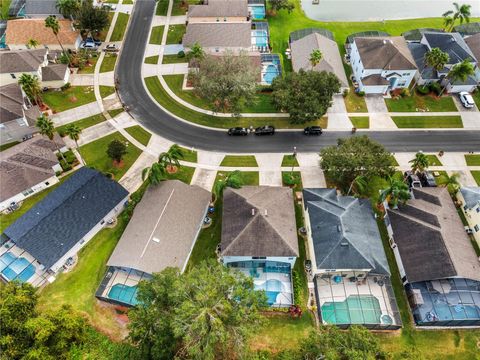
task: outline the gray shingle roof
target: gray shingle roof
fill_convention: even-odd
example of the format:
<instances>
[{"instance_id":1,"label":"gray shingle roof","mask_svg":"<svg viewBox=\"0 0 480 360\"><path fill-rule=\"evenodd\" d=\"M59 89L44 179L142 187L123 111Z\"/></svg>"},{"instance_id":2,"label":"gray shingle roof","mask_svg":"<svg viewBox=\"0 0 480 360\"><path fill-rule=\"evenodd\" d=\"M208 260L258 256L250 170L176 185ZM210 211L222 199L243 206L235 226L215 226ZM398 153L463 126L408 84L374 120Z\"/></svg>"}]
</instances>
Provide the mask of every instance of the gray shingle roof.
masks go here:
<instances>
[{"instance_id":1,"label":"gray shingle roof","mask_svg":"<svg viewBox=\"0 0 480 360\"><path fill-rule=\"evenodd\" d=\"M26 0L25 5L25 13L27 16L44 15L60 15L60 12L56 9L57 0Z\"/></svg>"},{"instance_id":2,"label":"gray shingle roof","mask_svg":"<svg viewBox=\"0 0 480 360\"><path fill-rule=\"evenodd\" d=\"M462 194L465 201L465 205L470 209L474 208L477 204L478 205L480 206L480 187L462 187L460 190Z\"/></svg>"},{"instance_id":3,"label":"gray shingle roof","mask_svg":"<svg viewBox=\"0 0 480 360\"><path fill-rule=\"evenodd\" d=\"M211 193L197 186L191 186L177 180L163 181L158 186L150 186L145 193L140 203L136 206L133 216L115 249L107 263L108 266L131 268L150 274L161 271L167 267L177 267L182 271L187 262L205 215L207 207L211 199Z\"/></svg>"},{"instance_id":4,"label":"gray shingle roof","mask_svg":"<svg viewBox=\"0 0 480 360\"><path fill-rule=\"evenodd\" d=\"M48 81L63 80L65 77L66 71L68 70L68 66L65 64L51 64L45 67L42 67L42 81Z\"/></svg>"},{"instance_id":5,"label":"gray shingle roof","mask_svg":"<svg viewBox=\"0 0 480 360\"><path fill-rule=\"evenodd\" d=\"M360 199L348 196L338 196L335 189L315 188L310 188L303 191L304 204L309 216L316 264L318 269L371 269L371 273L390 275L389 267L383 247L382 242L370 202L365 199Z\"/></svg>"},{"instance_id":6,"label":"gray shingle roof","mask_svg":"<svg viewBox=\"0 0 480 360\"><path fill-rule=\"evenodd\" d=\"M430 188L414 189L414 199L410 199L407 206L399 206L398 210L389 209L388 214L393 230L393 236L399 250L403 265L409 282L426 281L457 276L480 281L480 264L454 205L446 188Z\"/></svg>"},{"instance_id":7,"label":"gray shingle roof","mask_svg":"<svg viewBox=\"0 0 480 360\"><path fill-rule=\"evenodd\" d=\"M215 1L209 1L207 5L190 5L188 9L188 18L197 17L217 17L221 18L226 17L244 17L246 18L249 14L248 9L248 5L246 0L219 0Z\"/></svg>"},{"instance_id":8,"label":"gray shingle roof","mask_svg":"<svg viewBox=\"0 0 480 360\"><path fill-rule=\"evenodd\" d=\"M425 32L424 37L430 48L440 48L444 52L448 53L450 59L448 64L455 64L460 62L466 59L470 59L475 62L476 61L475 57L465 42L465 41L459 33L439 33Z\"/></svg>"},{"instance_id":9,"label":"gray shingle roof","mask_svg":"<svg viewBox=\"0 0 480 360\"><path fill-rule=\"evenodd\" d=\"M300 39L291 42L291 48L292 64L294 71L299 71L300 69L309 70L311 69L310 56L313 50L320 50L323 56L321 61L314 67L314 70L319 71L324 71L334 73L339 79L342 86L347 87L348 83L339 50L336 42L318 33L314 32Z\"/></svg>"},{"instance_id":10,"label":"gray shingle roof","mask_svg":"<svg viewBox=\"0 0 480 360\"><path fill-rule=\"evenodd\" d=\"M38 49L34 50L30 50L10 51L0 52L0 73L7 73L30 72L37 71L42 63L44 62L47 51L46 49Z\"/></svg>"},{"instance_id":11,"label":"gray shingle roof","mask_svg":"<svg viewBox=\"0 0 480 360\"><path fill-rule=\"evenodd\" d=\"M42 201L37 204L4 231L5 235L15 242L17 246L25 250L48 269L60 259L115 207L129 193L121 185L95 170L83 167L75 173L56 189L47 195Z\"/></svg>"},{"instance_id":12,"label":"gray shingle roof","mask_svg":"<svg viewBox=\"0 0 480 360\"><path fill-rule=\"evenodd\" d=\"M247 22L243 23L192 23L188 24L186 32L183 38L183 46L191 46L195 43L199 43L203 47L232 47L251 48L251 24Z\"/></svg>"},{"instance_id":13,"label":"gray shingle roof","mask_svg":"<svg viewBox=\"0 0 480 360\"><path fill-rule=\"evenodd\" d=\"M355 40L363 65L365 69L403 70L411 70L416 69L416 64L408 49L407 44L404 38L400 36L394 37L356 37Z\"/></svg>"},{"instance_id":14,"label":"gray shingle roof","mask_svg":"<svg viewBox=\"0 0 480 360\"><path fill-rule=\"evenodd\" d=\"M380 74L371 74L361 79L361 80L363 84L368 86L385 85L389 85L389 81L381 76Z\"/></svg>"},{"instance_id":15,"label":"gray shingle roof","mask_svg":"<svg viewBox=\"0 0 480 360\"><path fill-rule=\"evenodd\" d=\"M221 256L256 256L263 257L270 256L289 257L298 256L298 243L292 190L289 188L261 186L245 186L239 189L228 188L224 191L223 204ZM252 215L252 208L255 214Z\"/></svg>"},{"instance_id":16,"label":"gray shingle roof","mask_svg":"<svg viewBox=\"0 0 480 360\"><path fill-rule=\"evenodd\" d=\"M465 41L470 50L477 60L478 61L480 61L480 33L473 35L466 38L465 37Z\"/></svg>"}]
</instances>

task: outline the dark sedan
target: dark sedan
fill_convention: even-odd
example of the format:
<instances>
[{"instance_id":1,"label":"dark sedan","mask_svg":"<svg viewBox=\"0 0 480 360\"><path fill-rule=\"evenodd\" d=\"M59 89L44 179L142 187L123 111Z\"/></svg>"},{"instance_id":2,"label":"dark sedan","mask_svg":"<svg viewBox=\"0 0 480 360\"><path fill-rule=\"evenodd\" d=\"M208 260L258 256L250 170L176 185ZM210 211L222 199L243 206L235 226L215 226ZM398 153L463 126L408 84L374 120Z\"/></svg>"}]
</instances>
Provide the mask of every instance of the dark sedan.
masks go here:
<instances>
[{"instance_id":1,"label":"dark sedan","mask_svg":"<svg viewBox=\"0 0 480 360\"><path fill-rule=\"evenodd\" d=\"M244 136L248 135L248 132L246 128L240 127L233 127L235 128L230 128L228 131L228 135L233 136Z\"/></svg>"},{"instance_id":2,"label":"dark sedan","mask_svg":"<svg viewBox=\"0 0 480 360\"><path fill-rule=\"evenodd\" d=\"M272 126L264 126L260 127L257 127L255 130L255 135L274 135L275 131L275 128Z\"/></svg>"},{"instance_id":3,"label":"dark sedan","mask_svg":"<svg viewBox=\"0 0 480 360\"><path fill-rule=\"evenodd\" d=\"M321 135L323 132L322 128L319 126L309 126L311 127L306 127L304 130L304 134L307 135Z\"/></svg>"}]
</instances>

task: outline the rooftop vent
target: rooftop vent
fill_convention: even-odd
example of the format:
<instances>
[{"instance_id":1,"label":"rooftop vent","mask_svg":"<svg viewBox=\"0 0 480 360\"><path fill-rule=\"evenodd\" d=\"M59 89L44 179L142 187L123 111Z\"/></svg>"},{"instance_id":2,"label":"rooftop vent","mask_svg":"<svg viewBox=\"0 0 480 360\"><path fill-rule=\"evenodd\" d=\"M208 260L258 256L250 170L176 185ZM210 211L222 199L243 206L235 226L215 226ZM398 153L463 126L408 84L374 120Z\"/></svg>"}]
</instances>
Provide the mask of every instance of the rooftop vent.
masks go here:
<instances>
[{"instance_id":1,"label":"rooftop vent","mask_svg":"<svg viewBox=\"0 0 480 360\"><path fill-rule=\"evenodd\" d=\"M337 231L340 232L342 231L342 229L341 225L337 225Z\"/></svg>"},{"instance_id":2,"label":"rooftop vent","mask_svg":"<svg viewBox=\"0 0 480 360\"><path fill-rule=\"evenodd\" d=\"M268 216L268 211L269 210L265 209L264 214L266 216Z\"/></svg>"},{"instance_id":3,"label":"rooftop vent","mask_svg":"<svg viewBox=\"0 0 480 360\"><path fill-rule=\"evenodd\" d=\"M256 215L255 214L255 210L256 209L252 208L251 213L252 216Z\"/></svg>"},{"instance_id":4,"label":"rooftop vent","mask_svg":"<svg viewBox=\"0 0 480 360\"><path fill-rule=\"evenodd\" d=\"M341 242L340 245L345 247L346 246L350 245L349 244L348 242Z\"/></svg>"},{"instance_id":5,"label":"rooftop vent","mask_svg":"<svg viewBox=\"0 0 480 360\"><path fill-rule=\"evenodd\" d=\"M159 243L160 241L158 238L154 237L151 239L155 242Z\"/></svg>"}]
</instances>

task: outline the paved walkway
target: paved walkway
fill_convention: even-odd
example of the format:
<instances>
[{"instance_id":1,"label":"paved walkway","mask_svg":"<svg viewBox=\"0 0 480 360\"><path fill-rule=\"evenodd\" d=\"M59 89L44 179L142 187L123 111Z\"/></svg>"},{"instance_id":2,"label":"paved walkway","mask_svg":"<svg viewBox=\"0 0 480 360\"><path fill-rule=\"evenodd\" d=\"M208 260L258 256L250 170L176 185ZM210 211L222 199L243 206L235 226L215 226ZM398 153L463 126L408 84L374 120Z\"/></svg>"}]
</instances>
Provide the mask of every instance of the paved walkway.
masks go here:
<instances>
[{"instance_id":1,"label":"paved walkway","mask_svg":"<svg viewBox=\"0 0 480 360\"><path fill-rule=\"evenodd\" d=\"M55 126L60 126L66 124L98 114L102 112L97 102L93 102L88 104L84 105L59 113L55 114L51 116L51 120L54 122Z\"/></svg>"}]
</instances>

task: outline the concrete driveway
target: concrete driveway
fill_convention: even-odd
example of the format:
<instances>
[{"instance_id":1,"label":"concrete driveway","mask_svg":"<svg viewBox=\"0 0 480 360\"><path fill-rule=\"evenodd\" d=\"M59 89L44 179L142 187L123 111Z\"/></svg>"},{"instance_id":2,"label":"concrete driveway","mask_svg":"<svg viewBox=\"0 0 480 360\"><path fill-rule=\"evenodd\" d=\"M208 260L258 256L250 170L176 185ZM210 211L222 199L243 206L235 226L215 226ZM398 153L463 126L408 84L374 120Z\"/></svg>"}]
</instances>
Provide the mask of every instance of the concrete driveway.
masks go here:
<instances>
[{"instance_id":1,"label":"concrete driveway","mask_svg":"<svg viewBox=\"0 0 480 360\"><path fill-rule=\"evenodd\" d=\"M334 95L333 97L332 106L327 110L328 122L328 129L337 129L350 130L353 126L348 116L344 100L342 95Z\"/></svg>"},{"instance_id":2,"label":"concrete driveway","mask_svg":"<svg viewBox=\"0 0 480 360\"><path fill-rule=\"evenodd\" d=\"M479 110L475 104L473 108L465 108L462 104L457 94L455 94L451 96L459 112L468 113L478 113L479 111Z\"/></svg>"},{"instance_id":3,"label":"concrete driveway","mask_svg":"<svg viewBox=\"0 0 480 360\"><path fill-rule=\"evenodd\" d=\"M387 113L388 111L384 99L382 95L365 95L365 100L367 107L369 113Z\"/></svg>"}]
</instances>

